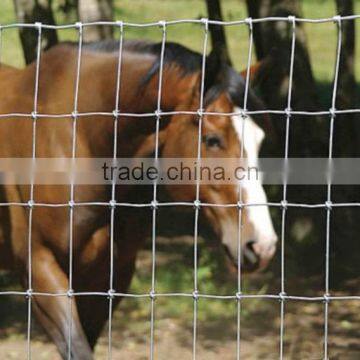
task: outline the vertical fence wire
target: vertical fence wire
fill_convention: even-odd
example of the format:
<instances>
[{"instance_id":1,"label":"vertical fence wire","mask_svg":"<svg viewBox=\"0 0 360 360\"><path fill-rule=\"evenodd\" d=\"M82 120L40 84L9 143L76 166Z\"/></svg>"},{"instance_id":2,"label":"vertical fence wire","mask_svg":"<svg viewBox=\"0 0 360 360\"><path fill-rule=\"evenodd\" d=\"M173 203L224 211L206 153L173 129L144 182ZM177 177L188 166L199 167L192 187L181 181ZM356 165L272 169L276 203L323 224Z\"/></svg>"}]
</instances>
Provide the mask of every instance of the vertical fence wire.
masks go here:
<instances>
[{"instance_id":1,"label":"vertical fence wire","mask_svg":"<svg viewBox=\"0 0 360 360\"><path fill-rule=\"evenodd\" d=\"M236 356L237 360L239 360L241 356L241 349L240 345L241 337L241 296L242 292L241 275L241 259L242 255L241 248L243 221L242 223L243 207L243 193L241 183L239 181L238 190L238 216L237 261L237 333ZM245 130L245 119L249 116L246 115L249 89L250 84L251 66L253 39L253 23L251 18L247 18L246 22L248 26L249 37L249 41L245 82L245 86L243 104L243 113L241 116L241 131L240 158L243 162L244 154Z\"/></svg>"},{"instance_id":2,"label":"vertical fence wire","mask_svg":"<svg viewBox=\"0 0 360 360\"><path fill-rule=\"evenodd\" d=\"M199 213L201 204L200 201L200 179L196 178L196 192L194 204L194 255L194 279L193 302L193 341L192 356L193 360L196 360L197 327L198 305L198 239ZM208 19L202 19L204 33L202 53L200 93L198 116L198 122L197 155L197 164L196 162L197 174L200 167L201 159L202 135L202 128L204 108L205 75L208 39Z\"/></svg>"},{"instance_id":3,"label":"vertical fence wire","mask_svg":"<svg viewBox=\"0 0 360 360\"><path fill-rule=\"evenodd\" d=\"M1 69L2 56L2 52L3 36L3 29L0 23L0 67Z\"/></svg>"},{"instance_id":4,"label":"vertical fence wire","mask_svg":"<svg viewBox=\"0 0 360 360\"><path fill-rule=\"evenodd\" d=\"M285 289L285 240L286 222L287 200L287 178L285 174L284 178L283 189L282 207L281 230L281 281L280 304L280 360L283 360L284 350L284 332L285 310L285 298L286 294ZM289 135L290 127L292 91L294 64L296 37L296 24L294 16L289 16L288 20L291 25L292 36L291 41L291 47L289 71L289 80L288 87L286 115L285 138L284 160L285 168L287 170L287 162L289 154Z\"/></svg>"},{"instance_id":5,"label":"vertical fence wire","mask_svg":"<svg viewBox=\"0 0 360 360\"><path fill-rule=\"evenodd\" d=\"M38 102L39 81L40 71L41 44L42 32L42 23L36 23L36 27L38 35L37 38L36 63L34 85L34 94L32 118L32 151L31 155L32 159L30 192L28 204L28 275L28 291L27 289L28 297L27 332L27 356L28 360L31 360L31 334L32 312L32 294L33 290L32 277L32 228L33 218L34 196L34 177L36 154L36 134L37 124Z\"/></svg>"},{"instance_id":6,"label":"vertical fence wire","mask_svg":"<svg viewBox=\"0 0 360 360\"><path fill-rule=\"evenodd\" d=\"M69 210L69 276L68 299L69 304L68 309L68 360L72 358L71 352L72 344L72 323L73 303L74 299L73 292L74 294L73 285L73 253L74 219L74 206L75 202L74 198L75 192L75 188L73 180L73 176L71 176ZM76 156L77 132L78 107L79 97L79 91L81 68L82 47L83 41L83 23L77 23L78 35L78 47L76 67L73 110L72 117L72 144L71 148L72 170L73 173Z\"/></svg>"},{"instance_id":7,"label":"vertical fence wire","mask_svg":"<svg viewBox=\"0 0 360 360\"><path fill-rule=\"evenodd\" d=\"M324 360L328 360L328 331L329 313L330 289L329 285L330 275L329 263L330 259L330 226L332 205L331 200L331 172L328 176L326 210L326 235L325 258L325 279L324 310ZM329 170L331 170L331 162L333 155L333 148L334 126L336 106L336 102L338 83L341 53L342 41L342 28L341 17L337 17L333 18L337 26L337 44L335 65L333 86L331 106L330 112L329 141L328 154L329 166Z\"/></svg>"},{"instance_id":8,"label":"vertical fence wire","mask_svg":"<svg viewBox=\"0 0 360 360\"><path fill-rule=\"evenodd\" d=\"M157 212L157 180L154 180L153 189L152 212L152 231L151 235L152 239L152 259L151 282L150 298L151 304L150 327L150 359L153 360L154 356L155 314L155 308L156 266L156 244ZM163 73L166 38L166 21L160 21L159 25L162 31L162 37L160 55L159 75L158 86L156 116L155 141L155 151L154 158L155 166L158 170L159 148L159 134L161 115L162 86L163 84Z\"/></svg>"},{"instance_id":9,"label":"vertical fence wire","mask_svg":"<svg viewBox=\"0 0 360 360\"><path fill-rule=\"evenodd\" d=\"M110 214L110 257L109 280L109 288L108 292L109 296L108 325L108 359L112 360L112 323L113 303L115 290L114 287L114 243L115 221L116 199L116 179L113 177L111 187ZM113 134L113 166L116 166L117 152L118 142L117 144L118 134L118 122L120 101L121 79L122 60L123 44L123 22L119 22L118 25L120 31L119 40L118 58L116 74L115 99Z\"/></svg>"}]
</instances>

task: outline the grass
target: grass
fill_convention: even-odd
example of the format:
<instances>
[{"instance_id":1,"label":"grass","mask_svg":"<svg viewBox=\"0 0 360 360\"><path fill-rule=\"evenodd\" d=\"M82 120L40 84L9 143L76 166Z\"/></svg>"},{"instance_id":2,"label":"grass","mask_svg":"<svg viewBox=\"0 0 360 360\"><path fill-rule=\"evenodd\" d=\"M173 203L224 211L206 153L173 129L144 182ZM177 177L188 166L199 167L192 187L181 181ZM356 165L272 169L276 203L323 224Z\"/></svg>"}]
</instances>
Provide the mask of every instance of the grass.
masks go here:
<instances>
[{"instance_id":1,"label":"grass","mask_svg":"<svg viewBox=\"0 0 360 360\"><path fill-rule=\"evenodd\" d=\"M115 17L129 22L145 22L156 21L164 19L169 20L184 18L192 19L206 17L206 10L204 0L115 0ZM336 25L331 23L323 24L306 24L305 28L315 77L319 81L328 83L332 81L336 46ZM245 68L248 45L248 38L246 26L240 25L226 28L227 36L231 53L236 67L239 70ZM201 50L203 41L203 31L201 26L193 24L184 24L168 28L167 40L176 41L196 50ZM2 51L1 58L6 63L18 66L24 65L17 29L3 31ZM335 2L331 0L302 0L303 17L313 18L330 17L336 14ZM223 4L223 12L226 20L241 19L247 17L244 1L236 0L225 0ZM161 37L161 30L155 27L147 28L125 28L125 34L126 38L143 38L160 41ZM1 0L0 23L5 24L15 22L15 17L12 0ZM63 30L58 32L61 40L76 40L76 32L72 30ZM65 18L57 10L56 19L58 24L66 22ZM355 1L355 12L360 14L360 2ZM357 49L359 48L360 34L360 29L357 25ZM356 62L356 74L360 77L360 62ZM56 7L56 0L53 5Z\"/></svg>"}]
</instances>

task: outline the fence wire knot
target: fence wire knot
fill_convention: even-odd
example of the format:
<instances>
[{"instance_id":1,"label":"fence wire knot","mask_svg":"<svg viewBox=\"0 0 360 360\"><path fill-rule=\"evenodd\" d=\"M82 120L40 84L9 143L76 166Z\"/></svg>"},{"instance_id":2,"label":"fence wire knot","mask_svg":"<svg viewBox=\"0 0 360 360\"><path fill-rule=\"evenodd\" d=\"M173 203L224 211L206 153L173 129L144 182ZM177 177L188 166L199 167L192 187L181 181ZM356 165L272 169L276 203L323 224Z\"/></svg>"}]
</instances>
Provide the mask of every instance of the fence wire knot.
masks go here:
<instances>
[{"instance_id":1,"label":"fence wire knot","mask_svg":"<svg viewBox=\"0 0 360 360\"><path fill-rule=\"evenodd\" d=\"M236 300L239 301L242 299L242 292L236 292L236 296L235 294L236 298Z\"/></svg>"},{"instance_id":2,"label":"fence wire knot","mask_svg":"<svg viewBox=\"0 0 360 360\"><path fill-rule=\"evenodd\" d=\"M69 199L68 204L71 209L74 208L75 204L76 203L72 200L70 200Z\"/></svg>"},{"instance_id":3,"label":"fence wire knot","mask_svg":"<svg viewBox=\"0 0 360 360\"><path fill-rule=\"evenodd\" d=\"M329 293L325 293L323 296L324 300L325 303L329 303L331 299L331 295Z\"/></svg>"},{"instance_id":4,"label":"fence wire knot","mask_svg":"<svg viewBox=\"0 0 360 360\"><path fill-rule=\"evenodd\" d=\"M253 27L253 21L251 17L249 17L244 20L245 24L246 24L248 25L250 30L252 31Z\"/></svg>"},{"instance_id":5,"label":"fence wire knot","mask_svg":"<svg viewBox=\"0 0 360 360\"><path fill-rule=\"evenodd\" d=\"M203 18L200 20L203 25L204 23L204 28L205 32L208 32L209 19L207 18Z\"/></svg>"},{"instance_id":6,"label":"fence wire knot","mask_svg":"<svg viewBox=\"0 0 360 360\"><path fill-rule=\"evenodd\" d=\"M82 22L77 22L76 21L75 26L79 31L80 32L82 32L83 26Z\"/></svg>"},{"instance_id":7,"label":"fence wire knot","mask_svg":"<svg viewBox=\"0 0 360 360\"><path fill-rule=\"evenodd\" d=\"M280 292L279 295L279 299L282 303L283 302L286 300L287 296L288 295L284 292Z\"/></svg>"},{"instance_id":8,"label":"fence wire knot","mask_svg":"<svg viewBox=\"0 0 360 360\"><path fill-rule=\"evenodd\" d=\"M32 209L33 208L35 204L33 200L32 199L28 201L27 204L28 208Z\"/></svg>"},{"instance_id":9,"label":"fence wire knot","mask_svg":"<svg viewBox=\"0 0 360 360\"><path fill-rule=\"evenodd\" d=\"M152 290L149 292L149 296L152 301L154 301L156 299L156 295L154 290Z\"/></svg>"},{"instance_id":10,"label":"fence wire knot","mask_svg":"<svg viewBox=\"0 0 360 360\"><path fill-rule=\"evenodd\" d=\"M335 15L333 18L334 23L336 23L340 25L342 20L342 17L339 15Z\"/></svg>"},{"instance_id":11,"label":"fence wire knot","mask_svg":"<svg viewBox=\"0 0 360 360\"><path fill-rule=\"evenodd\" d=\"M293 27L295 27L296 21L296 17L292 15L290 15L288 16L288 20L291 24L292 22Z\"/></svg>"},{"instance_id":12,"label":"fence wire knot","mask_svg":"<svg viewBox=\"0 0 360 360\"><path fill-rule=\"evenodd\" d=\"M331 108L330 107L329 112L332 118L335 118L336 116L336 109L335 108Z\"/></svg>"},{"instance_id":13,"label":"fence wire knot","mask_svg":"<svg viewBox=\"0 0 360 360\"><path fill-rule=\"evenodd\" d=\"M326 210L330 210L328 211L332 210L332 204L334 204L330 201L326 201L325 204L325 206Z\"/></svg>"},{"instance_id":14,"label":"fence wire knot","mask_svg":"<svg viewBox=\"0 0 360 360\"><path fill-rule=\"evenodd\" d=\"M157 109L157 111L156 109L154 113L157 118L160 118L162 113L161 109Z\"/></svg>"},{"instance_id":15,"label":"fence wire knot","mask_svg":"<svg viewBox=\"0 0 360 360\"><path fill-rule=\"evenodd\" d=\"M280 204L281 204L281 208L284 210L286 210L288 206L288 201L286 200L282 200Z\"/></svg>"},{"instance_id":16,"label":"fence wire knot","mask_svg":"<svg viewBox=\"0 0 360 360\"><path fill-rule=\"evenodd\" d=\"M284 111L286 115L289 119L292 115L292 109L288 107L287 108L286 107Z\"/></svg>"},{"instance_id":17,"label":"fence wire knot","mask_svg":"<svg viewBox=\"0 0 360 360\"><path fill-rule=\"evenodd\" d=\"M35 22L35 28L36 28L39 30L37 31L41 31L42 27L42 23L40 22Z\"/></svg>"},{"instance_id":18,"label":"fence wire knot","mask_svg":"<svg viewBox=\"0 0 360 360\"><path fill-rule=\"evenodd\" d=\"M158 205L159 205L157 200L152 200L150 204L151 205L151 209L154 210L158 209Z\"/></svg>"},{"instance_id":19,"label":"fence wire knot","mask_svg":"<svg viewBox=\"0 0 360 360\"><path fill-rule=\"evenodd\" d=\"M74 295L74 290L73 289L69 289L66 294L67 294L68 299L69 298L72 298Z\"/></svg>"},{"instance_id":20,"label":"fence wire knot","mask_svg":"<svg viewBox=\"0 0 360 360\"><path fill-rule=\"evenodd\" d=\"M248 115L247 114L247 110L245 107L244 109L240 109L240 116L242 119L246 119Z\"/></svg>"},{"instance_id":21,"label":"fence wire knot","mask_svg":"<svg viewBox=\"0 0 360 360\"><path fill-rule=\"evenodd\" d=\"M28 299L32 297L33 295L33 289L28 289L27 288L25 297Z\"/></svg>"},{"instance_id":22,"label":"fence wire knot","mask_svg":"<svg viewBox=\"0 0 360 360\"><path fill-rule=\"evenodd\" d=\"M197 199L198 200L194 200L194 208L198 210L201 208L201 201Z\"/></svg>"},{"instance_id":23,"label":"fence wire knot","mask_svg":"<svg viewBox=\"0 0 360 360\"><path fill-rule=\"evenodd\" d=\"M113 199L109 201L109 204L110 208L115 208L116 206L116 200L113 200Z\"/></svg>"},{"instance_id":24,"label":"fence wire knot","mask_svg":"<svg viewBox=\"0 0 360 360\"><path fill-rule=\"evenodd\" d=\"M115 295L115 290L113 289L109 289L108 292L108 299L114 299Z\"/></svg>"},{"instance_id":25,"label":"fence wire knot","mask_svg":"<svg viewBox=\"0 0 360 360\"><path fill-rule=\"evenodd\" d=\"M237 207L239 210L243 209L244 205L241 201L238 201L237 203Z\"/></svg>"},{"instance_id":26,"label":"fence wire knot","mask_svg":"<svg viewBox=\"0 0 360 360\"><path fill-rule=\"evenodd\" d=\"M165 20L162 20L158 21L159 28L160 26L165 33L166 30L166 26L167 22Z\"/></svg>"},{"instance_id":27,"label":"fence wire knot","mask_svg":"<svg viewBox=\"0 0 360 360\"><path fill-rule=\"evenodd\" d=\"M36 111L32 111L31 114L31 118L34 120L38 119L37 118L38 113Z\"/></svg>"},{"instance_id":28,"label":"fence wire knot","mask_svg":"<svg viewBox=\"0 0 360 360\"><path fill-rule=\"evenodd\" d=\"M120 31L122 34L124 25L123 21L119 20L117 22L116 20L116 24L120 29Z\"/></svg>"},{"instance_id":29,"label":"fence wire knot","mask_svg":"<svg viewBox=\"0 0 360 360\"><path fill-rule=\"evenodd\" d=\"M194 292L193 290L192 296L195 302L196 301L199 299L199 294L197 290L195 290Z\"/></svg>"}]
</instances>

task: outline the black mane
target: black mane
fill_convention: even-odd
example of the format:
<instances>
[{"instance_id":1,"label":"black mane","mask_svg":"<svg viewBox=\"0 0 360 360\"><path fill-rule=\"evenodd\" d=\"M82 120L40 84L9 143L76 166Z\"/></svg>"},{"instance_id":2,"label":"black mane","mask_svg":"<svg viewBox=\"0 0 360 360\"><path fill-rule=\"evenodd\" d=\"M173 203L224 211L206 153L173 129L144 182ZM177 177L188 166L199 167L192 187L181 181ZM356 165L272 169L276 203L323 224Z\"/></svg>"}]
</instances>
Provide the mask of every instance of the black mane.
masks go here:
<instances>
[{"instance_id":1,"label":"black mane","mask_svg":"<svg viewBox=\"0 0 360 360\"><path fill-rule=\"evenodd\" d=\"M200 54L193 51L179 44L171 42L167 42L165 46L164 59L164 65L177 64L182 71L184 75L192 74L201 69L201 62L202 58ZM161 43L153 43L148 41L136 40L126 40L123 44L123 49L126 50L147 54L151 54L158 57L149 71L149 72L145 77L149 80L159 71L160 65ZM98 52L105 52L109 53L118 52L119 48L119 42L112 40L104 40L104 41L84 43L83 48Z\"/></svg>"},{"instance_id":2,"label":"black mane","mask_svg":"<svg viewBox=\"0 0 360 360\"><path fill-rule=\"evenodd\" d=\"M236 71L231 66L224 64L220 66L214 66L218 69L213 70L211 65L212 57L207 55L205 81L205 97L204 99L205 105L214 101L220 94L224 92L228 93L231 99L236 106L242 108L244 104L245 86L245 79ZM200 71L202 67L202 55L179 44L171 42L167 42L165 48L163 64L164 62L164 67L176 64L181 71L183 76L190 75ZM154 55L156 58L152 66L148 72L144 77L142 85L146 85L160 70L161 43L156 43L140 40L126 40L123 44L124 50ZM92 51L112 53L118 52L119 48L119 42L112 40L107 40L96 42L82 44L84 48ZM247 110L263 110L264 106L262 102L254 93L254 92L249 88Z\"/></svg>"}]
</instances>

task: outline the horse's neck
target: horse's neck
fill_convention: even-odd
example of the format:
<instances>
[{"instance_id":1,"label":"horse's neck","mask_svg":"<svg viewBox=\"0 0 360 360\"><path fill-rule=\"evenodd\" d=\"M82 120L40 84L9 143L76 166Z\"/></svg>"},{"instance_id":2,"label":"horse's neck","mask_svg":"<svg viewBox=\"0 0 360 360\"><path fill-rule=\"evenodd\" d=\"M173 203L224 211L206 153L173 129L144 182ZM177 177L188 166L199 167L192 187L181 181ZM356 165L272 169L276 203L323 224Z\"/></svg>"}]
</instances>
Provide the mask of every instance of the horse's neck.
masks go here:
<instances>
[{"instance_id":1,"label":"horse's neck","mask_svg":"<svg viewBox=\"0 0 360 360\"><path fill-rule=\"evenodd\" d=\"M5 81L2 79L8 79L17 74L21 71L20 70L14 67L6 65L7 64L0 63L0 82L1 80L0 86L2 86L4 85L3 81Z\"/></svg>"},{"instance_id":2,"label":"horse's neck","mask_svg":"<svg viewBox=\"0 0 360 360\"><path fill-rule=\"evenodd\" d=\"M0 62L0 72L4 72L15 71L20 70L16 68L5 64Z\"/></svg>"},{"instance_id":3,"label":"horse's neck","mask_svg":"<svg viewBox=\"0 0 360 360\"><path fill-rule=\"evenodd\" d=\"M116 89L120 84L120 92L118 98L119 109L120 113L155 113L158 105L159 87L159 79L158 75L154 75L145 85L143 80L156 59L153 55L140 54L126 51L123 55L120 79L116 78L116 71L118 59L114 55L107 55L112 57L103 58L107 60L101 64L101 71L98 71L99 77L101 72L103 85L101 87L108 90L107 94L102 94L103 103L102 108L112 112L115 108ZM180 76L173 68L165 68L163 73L161 97L161 111L172 111L180 108L182 103L185 110L191 110L189 102L192 99L196 81L196 75L185 77ZM132 156L137 150L142 142L150 135L155 132L155 117L142 117L120 116L118 120L118 151L120 156ZM113 134L114 124L108 120L102 123L102 134ZM163 117L161 123L162 126L168 122L168 118ZM114 141L109 141L104 143L110 145Z\"/></svg>"},{"instance_id":4,"label":"horse's neck","mask_svg":"<svg viewBox=\"0 0 360 360\"><path fill-rule=\"evenodd\" d=\"M156 74L144 85L144 79L156 60L155 56L128 51L123 52L120 78L117 77L118 59L117 53L100 53L86 50L82 52L81 72L79 85L78 106L78 112L110 112L117 110L123 113L154 113L157 108L159 83L159 78ZM77 49L67 45L61 45L50 50L42 55L40 76L39 107L41 113L71 113L74 108L74 75L77 64ZM88 120L81 118L78 124L80 147L84 149L84 155L88 150L94 156L110 156L113 148L114 124L110 117L92 116ZM185 77L178 71L171 66L164 68L161 95L161 111L171 111L183 104L185 109L189 111L188 102L192 97L197 75ZM139 117L119 116L118 121L118 140L120 155L132 156L141 142L149 135L155 131L155 117ZM34 66L27 67L23 74L32 86L34 77ZM116 90L120 84L120 91L118 95L118 109L116 109ZM3 71L18 71L7 68ZM162 125L167 121L162 117Z\"/></svg>"}]
</instances>

